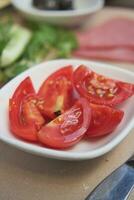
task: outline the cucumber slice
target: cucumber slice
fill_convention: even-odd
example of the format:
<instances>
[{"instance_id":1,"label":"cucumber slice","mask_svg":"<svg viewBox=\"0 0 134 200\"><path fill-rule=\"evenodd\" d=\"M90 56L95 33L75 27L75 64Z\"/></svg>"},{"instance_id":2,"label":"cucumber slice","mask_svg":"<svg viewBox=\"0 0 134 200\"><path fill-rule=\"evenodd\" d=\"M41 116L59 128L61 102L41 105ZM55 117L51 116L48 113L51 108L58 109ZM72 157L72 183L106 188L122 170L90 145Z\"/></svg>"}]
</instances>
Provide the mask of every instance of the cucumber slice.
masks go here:
<instances>
[{"instance_id":1,"label":"cucumber slice","mask_svg":"<svg viewBox=\"0 0 134 200\"><path fill-rule=\"evenodd\" d=\"M7 44L2 52L0 59L0 65L1 67L5 67L11 64L17 60L22 54L25 48L29 42L31 38L32 34L29 30L23 27L16 25L12 27L11 31L10 35L11 33L11 38Z\"/></svg>"}]
</instances>

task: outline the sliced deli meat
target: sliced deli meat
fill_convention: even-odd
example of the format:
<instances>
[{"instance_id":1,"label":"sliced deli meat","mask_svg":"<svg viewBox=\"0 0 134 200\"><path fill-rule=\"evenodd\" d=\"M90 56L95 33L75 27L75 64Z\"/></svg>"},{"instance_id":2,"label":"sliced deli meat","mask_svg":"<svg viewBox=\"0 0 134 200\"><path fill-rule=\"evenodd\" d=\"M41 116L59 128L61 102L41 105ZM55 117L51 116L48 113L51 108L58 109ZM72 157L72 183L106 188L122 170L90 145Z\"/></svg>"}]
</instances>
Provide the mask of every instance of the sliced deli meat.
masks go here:
<instances>
[{"instance_id":1,"label":"sliced deli meat","mask_svg":"<svg viewBox=\"0 0 134 200\"><path fill-rule=\"evenodd\" d=\"M113 48L118 47L116 48L123 47L130 48L134 49L134 20L130 19L122 18L115 18L111 20L106 22L103 24L94 28L90 29L85 32L78 33L77 36L79 43L80 47L93 48Z\"/></svg>"},{"instance_id":2,"label":"sliced deli meat","mask_svg":"<svg viewBox=\"0 0 134 200\"><path fill-rule=\"evenodd\" d=\"M129 62L134 62L134 49L120 48L103 49L91 49L81 48L74 52L74 56L77 57L85 58L88 59L105 60L115 61L119 61L124 62L122 61Z\"/></svg>"}]
</instances>

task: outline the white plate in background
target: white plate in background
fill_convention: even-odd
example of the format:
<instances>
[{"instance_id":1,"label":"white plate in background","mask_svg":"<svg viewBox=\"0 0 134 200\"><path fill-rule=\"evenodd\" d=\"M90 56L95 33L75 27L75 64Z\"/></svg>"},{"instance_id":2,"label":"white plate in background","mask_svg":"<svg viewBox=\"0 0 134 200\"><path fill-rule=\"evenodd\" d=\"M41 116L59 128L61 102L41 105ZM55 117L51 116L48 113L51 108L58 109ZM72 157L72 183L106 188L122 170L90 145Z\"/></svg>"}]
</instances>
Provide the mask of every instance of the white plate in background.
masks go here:
<instances>
[{"instance_id":1,"label":"white plate in background","mask_svg":"<svg viewBox=\"0 0 134 200\"><path fill-rule=\"evenodd\" d=\"M35 20L39 20L54 24L64 26L74 26L79 25L85 22L85 20L89 18L92 14L100 10L104 5L104 0L74 0L75 2L74 4L75 8L74 10L60 11L52 11L40 10L33 6L32 4L32 0L11 0L12 3L24 16L25 17Z\"/></svg>"}]
</instances>

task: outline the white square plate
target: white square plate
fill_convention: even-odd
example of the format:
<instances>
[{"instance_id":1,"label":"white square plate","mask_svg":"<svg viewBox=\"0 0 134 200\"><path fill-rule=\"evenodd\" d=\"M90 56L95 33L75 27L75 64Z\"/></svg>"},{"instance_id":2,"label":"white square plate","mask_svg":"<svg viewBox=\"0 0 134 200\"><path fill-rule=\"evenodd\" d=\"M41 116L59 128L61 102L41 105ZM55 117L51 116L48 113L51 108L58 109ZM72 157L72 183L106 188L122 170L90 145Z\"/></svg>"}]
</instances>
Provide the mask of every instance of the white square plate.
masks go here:
<instances>
[{"instance_id":1,"label":"white square plate","mask_svg":"<svg viewBox=\"0 0 134 200\"><path fill-rule=\"evenodd\" d=\"M0 90L0 139L5 142L16 147L28 152L42 156L60 159L67 160L81 160L94 158L102 155L106 153L112 149L117 145L128 135L130 131L134 126L134 96L130 98L124 103L119 107L126 113L122 121L118 127L114 132L109 135L97 140L82 141L70 149L62 150L57 150L51 149L34 144L22 141L14 136L9 130L8 107L9 98L10 98L19 84L25 77L30 76L33 82L36 89L38 89L41 84L51 73L64 66L71 64L75 67L80 66L78 65L83 64L97 72L112 78L122 80L128 82L134 83L134 73L112 66L108 64L102 64L95 62L91 62L83 60L63 59L59 60L56 60L43 63L26 71L18 76L12 80L7 84Z\"/></svg>"}]
</instances>

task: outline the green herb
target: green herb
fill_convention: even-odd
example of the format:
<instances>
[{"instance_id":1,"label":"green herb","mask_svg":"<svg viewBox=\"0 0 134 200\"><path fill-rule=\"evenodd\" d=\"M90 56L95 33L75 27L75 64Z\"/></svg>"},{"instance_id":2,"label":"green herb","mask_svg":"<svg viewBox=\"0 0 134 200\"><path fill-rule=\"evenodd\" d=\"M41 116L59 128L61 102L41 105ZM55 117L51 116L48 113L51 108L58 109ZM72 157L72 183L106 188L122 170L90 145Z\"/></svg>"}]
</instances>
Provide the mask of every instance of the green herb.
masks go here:
<instances>
[{"instance_id":1,"label":"green herb","mask_svg":"<svg viewBox=\"0 0 134 200\"><path fill-rule=\"evenodd\" d=\"M0 56L2 52L8 42L10 38L9 34L11 27L10 21L9 23L8 21L5 25L5 22L0 22Z\"/></svg>"},{"instance_id":2,"label":"green herb","mask_svg":"<svg viewBox=\"0 0 134 200\"><path fill-rule=\"evenodd\" d=\"M76 38L73 32L69 30L54 26L46 24L38 23L38 24L31 22L33 23L29 24L30 28L34 31L33 36L33 37L30 44L26 50L25 53L25 55L28 59L37 61L37 62L48 56L50 53L51 55L51 50L53 53L55 49L55 54L53 54L54 58L68 57L70 56L73 49L77 48L77 43Z\"/></svg>"}]
</instances>

